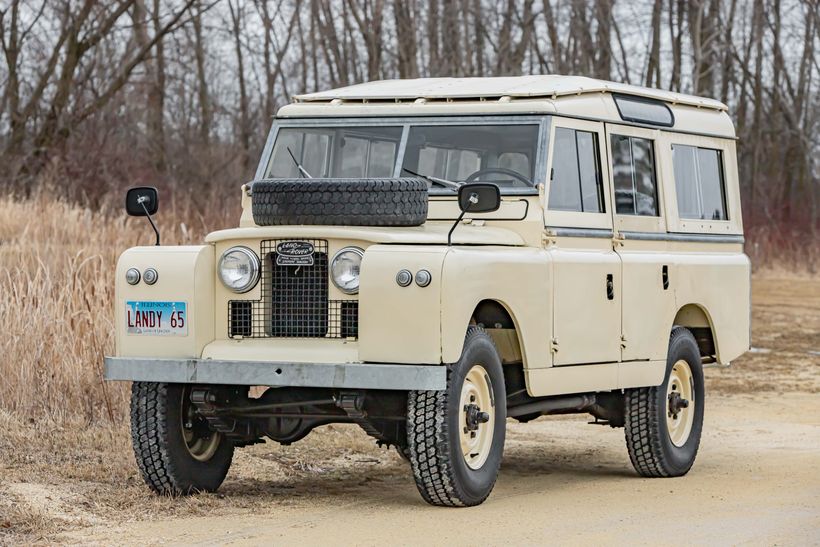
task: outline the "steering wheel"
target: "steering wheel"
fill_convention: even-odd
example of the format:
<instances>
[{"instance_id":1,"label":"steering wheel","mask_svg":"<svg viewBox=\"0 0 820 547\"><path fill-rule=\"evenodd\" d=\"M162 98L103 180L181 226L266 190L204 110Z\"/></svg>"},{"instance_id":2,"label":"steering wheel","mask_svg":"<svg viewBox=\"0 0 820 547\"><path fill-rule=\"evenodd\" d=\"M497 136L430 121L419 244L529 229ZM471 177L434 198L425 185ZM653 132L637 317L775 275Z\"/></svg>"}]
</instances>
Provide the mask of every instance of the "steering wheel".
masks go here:
<instances>
[{"instance_id":1,"label":"steering wheel","mask_svg":"<svg viewBox=\"0 0 820 547\"><path fill-rule=\"evenodd\" d=\"M483 175L493 173L501 174L511 176L515 178L529 186L533 186L533 182L523 175L516 171L510 169L499 167L489 167L487 168L479 169L467 177L464 182L467 183L473 182Z\"/></svg>"}]
</instances>

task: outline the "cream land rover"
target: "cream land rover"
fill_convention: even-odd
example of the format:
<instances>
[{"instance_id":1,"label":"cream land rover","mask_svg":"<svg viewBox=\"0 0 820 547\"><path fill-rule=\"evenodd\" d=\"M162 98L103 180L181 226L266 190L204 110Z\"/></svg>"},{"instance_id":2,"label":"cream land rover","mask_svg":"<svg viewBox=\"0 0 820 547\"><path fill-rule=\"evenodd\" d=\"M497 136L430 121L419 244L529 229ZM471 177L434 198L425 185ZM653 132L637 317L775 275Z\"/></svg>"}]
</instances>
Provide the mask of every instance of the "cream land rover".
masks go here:
<instances>
[{"instance_id":1,"label":"cream land rover","mask_svg":"<svg viewBox=\"0 0 820 547\"><path fill-rule=\"evenodd\" d=\"M298 97L277 113L253 182L241 186L243 211L238 228L210 233L202 246L146 246L127 250L119 260L116 275L116 355L105 359L107 379L133 381L131 408L133 446L144 480L157 493L181 494L216 490L225 478L235 449L270 439L289 446L320 425L344 422L357 424L380 445L393 446L408 462L422 498L437 506L468 506L483 503L494 486L503 454L507 418L527 422L546 414L591 413L596 423L623 428L631 464L642 477L672 477L687 474L696 457L704 420L704 366L728 363L749 349L750 263L744 252L734 130L724 105L714 100L578 77L532 76L499 78L380 81ZM125 199L128 213L150 217L158 208L153 188L134 188Z\"/></svg>"}]
</instances>

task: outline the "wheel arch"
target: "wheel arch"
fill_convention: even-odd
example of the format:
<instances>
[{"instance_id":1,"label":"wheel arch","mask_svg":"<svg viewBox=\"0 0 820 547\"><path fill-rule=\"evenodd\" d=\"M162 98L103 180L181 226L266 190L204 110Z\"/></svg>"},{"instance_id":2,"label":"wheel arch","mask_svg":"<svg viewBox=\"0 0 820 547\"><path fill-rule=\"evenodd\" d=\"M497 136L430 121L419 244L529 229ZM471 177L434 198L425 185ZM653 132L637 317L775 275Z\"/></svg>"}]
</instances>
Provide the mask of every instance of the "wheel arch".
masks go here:
<instances>
[{"instance_id":1,"label":"wheel arch","mask_svg":"<svg viewBox=\"0 0 820 547\"><path fill-rule=\"evenodd\" d=\"M705 305L697 303L688 303L678 308L669 330L672 331L676 325L688 328L693 334L697 342L702 357L708 357L713 356L720 362L718 338L715 327L714 321Z\"/></svg>"},{"instance_id":2,"label":"wheel arch","mask_svg":"<svg viewBox=\"0 0 820 547\"><path fill-rule=\"evenodd\" d=\"M455 362L461 355L464 345L464 334L471 325L481 326L491 336L502 359L502 364L519 363L526 363L525 343L522 337L522 332L514 309L500 297L477 297L465 306L458 322L450 321L448 329L443 326L442 339L442 362Z\"/></svg>"},{"instance_id":3,"label":"wheel arch","mask_svg":"<svg viewBox=\"0 0 820 547\"><path fill-rule=\"evenodd\" d=\"M493 298L485 298L477 303L472 313L468 325L476 324L483 327L492 338L503 364L524 363L525 359L523 350L524 345L515 315L502 300Z\"/></svg>"}]
</instances>

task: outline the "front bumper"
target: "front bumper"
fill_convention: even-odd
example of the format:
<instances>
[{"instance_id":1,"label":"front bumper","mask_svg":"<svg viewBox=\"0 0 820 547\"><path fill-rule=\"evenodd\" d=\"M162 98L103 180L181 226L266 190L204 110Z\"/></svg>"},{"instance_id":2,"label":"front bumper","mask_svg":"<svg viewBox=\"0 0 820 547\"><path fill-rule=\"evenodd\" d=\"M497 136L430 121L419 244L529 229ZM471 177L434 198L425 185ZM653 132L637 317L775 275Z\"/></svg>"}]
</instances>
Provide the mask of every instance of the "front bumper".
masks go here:
<instances>
[{"instance_id":1,"label":"front bumper","mask_svg":"<svg viewBox=\"0 0 820 547\"><path fill-rule=\"evenodd\" d=\"M105 357L105 380L113 380L194 384L253 385L280 387L313 387L357 389L412 390L442 390L446 388L446 367L438 365L378 364L374 363L303 363L281 362L239 361L204 359L173 359L122 357Z\"/></svg>"}]
</instances>

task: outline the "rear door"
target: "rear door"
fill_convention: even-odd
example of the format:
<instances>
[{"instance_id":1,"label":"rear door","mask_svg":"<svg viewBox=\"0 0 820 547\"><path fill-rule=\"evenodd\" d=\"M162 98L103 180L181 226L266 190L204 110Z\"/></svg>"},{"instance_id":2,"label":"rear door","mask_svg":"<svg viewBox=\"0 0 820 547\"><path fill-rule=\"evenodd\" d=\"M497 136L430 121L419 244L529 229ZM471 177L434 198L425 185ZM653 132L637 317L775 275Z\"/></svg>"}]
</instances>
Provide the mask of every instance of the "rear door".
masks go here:
<instances>
[{"instance_id":1,"label":"rear door","mask_svg":"<svg viewBox=\"0 0 820 547\"><path fill-rule=\"evenodd\" d=\"M605 154L605 132L603 123L554 117L551 125L548 186L546 190L545 221L550 239L547 249L553 264L553 365L565 365L616 362L620 356L620 299L615 288L620 282L620 261L612 246L612 217L610 213L610 196L605 183L609 176Z\"/></svg>"},{"instance_id":2,"label":"rear door","mask_svg":"<svg viewBox=\"0 0 820 547\"><path fill-rule=\"evenodd\" d=\"M617 236L615 248L621 259L622 270L620 291L622 295L621 361L665 359L670 325L665 323L673 315L674 297L671 255L668 251L666 220L661 158L666 158L667 154L662 148L661 132L657 130L607 124L606 139L612 183L613 218Z\"/></svg>"}]
</instances>

